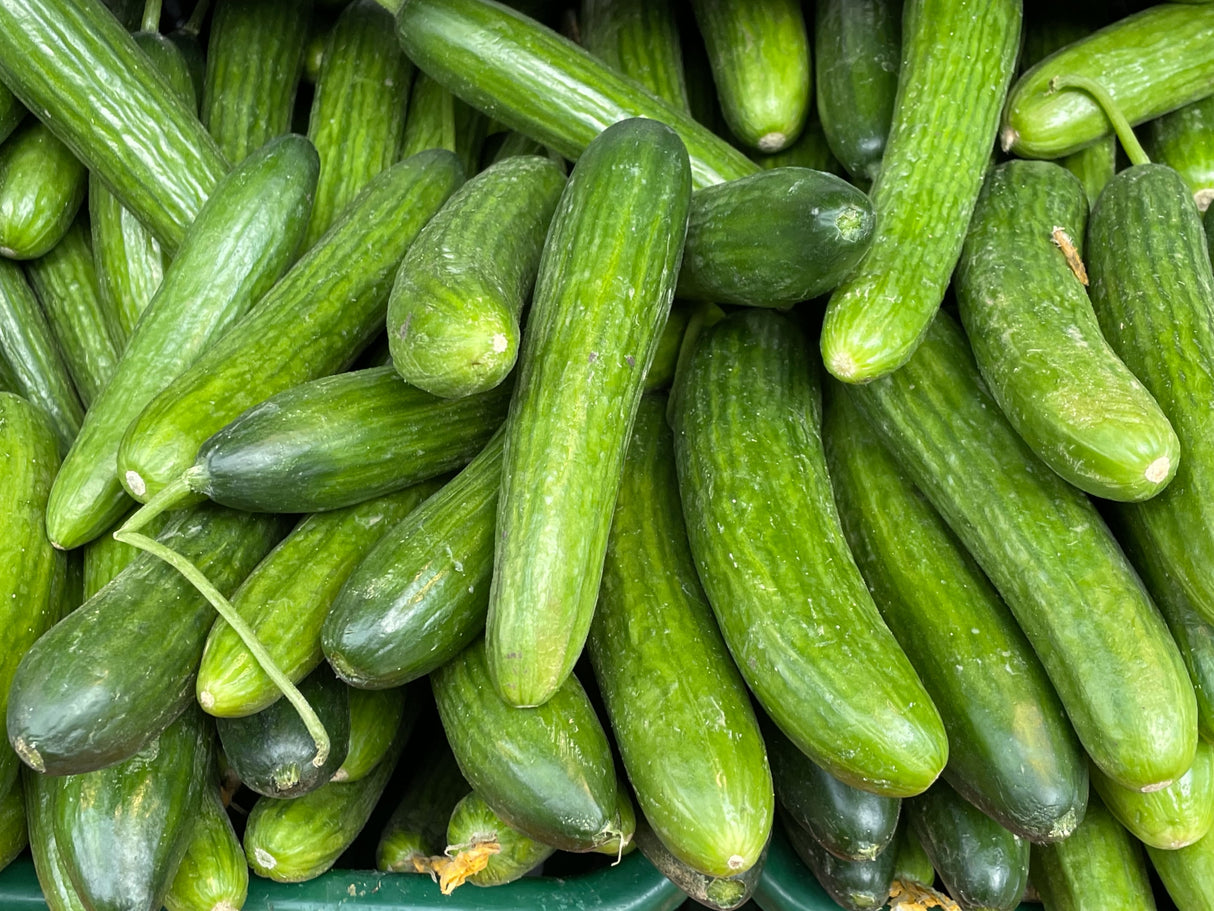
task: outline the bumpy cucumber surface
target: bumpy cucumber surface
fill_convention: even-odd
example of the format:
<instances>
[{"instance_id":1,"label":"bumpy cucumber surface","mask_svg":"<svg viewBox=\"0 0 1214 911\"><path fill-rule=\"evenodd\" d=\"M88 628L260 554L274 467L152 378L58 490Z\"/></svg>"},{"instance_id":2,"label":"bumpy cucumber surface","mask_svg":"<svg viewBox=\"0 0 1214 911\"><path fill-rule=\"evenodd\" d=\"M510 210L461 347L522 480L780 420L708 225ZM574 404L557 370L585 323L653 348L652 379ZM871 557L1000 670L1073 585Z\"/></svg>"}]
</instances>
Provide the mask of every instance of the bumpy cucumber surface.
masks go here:
<instances>
[{"instance_id":1,"label":"bumpy cucumber surface","mask_svg":"<svg viewBox=\"0 0 1214 911\"><path fill-rule=\"evenodd\" d=\"M688 99L676 5L672 0L581 0L578 19L580 44L614 68L640 83L655 95L681 110L689 110Z\"/></svg>"},{"instance_id":2,"label":"bumpy cucumber surface","mask_svg":"<svg viewBox=\"0 0 1214 911\"><path fill-rule=\"evenodd\" d=\"M87 170L65 145L41 122L33 119L0 145L0 254L12 259L27 260L41 257L55 246L71 226L83 200L87 184Z\"/></svg>"},{"instance_id":3,"label":"bumpy cucumber surface","mask_svg":"<svg viewBox=\"0 0 1214 911\"><path fill-rule=\"evenodd\" d=\"M229 911L242 908L247 897L249 872L242 848L217 786L210 780L203 783L196 815L193 820L185 852L164 895L164 907L169 911Z\"/></svg>"}]
</instances>

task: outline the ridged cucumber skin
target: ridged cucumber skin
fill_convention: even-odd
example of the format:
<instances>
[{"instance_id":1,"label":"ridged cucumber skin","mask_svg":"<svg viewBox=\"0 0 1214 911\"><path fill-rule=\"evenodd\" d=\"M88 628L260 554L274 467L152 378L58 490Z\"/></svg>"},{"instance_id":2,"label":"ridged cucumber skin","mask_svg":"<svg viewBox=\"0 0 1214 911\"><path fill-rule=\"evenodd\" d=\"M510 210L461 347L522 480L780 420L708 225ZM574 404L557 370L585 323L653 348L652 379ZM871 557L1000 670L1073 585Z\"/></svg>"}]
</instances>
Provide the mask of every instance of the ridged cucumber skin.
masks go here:
<instances>
[{"instance_id":1,"label":"ridged cucumber skin","mask_svg":"<svg viewBox=\"0 0 1214 911\"><path fill-rule=\"evenodd\" d=\"M233 911L242 907L247 899L249 872L240 841L221 799L218 787L208 780L204 784L185 852L164 895L164 906L167 911Z\"/></svg>"},{"instance_id":2,"label":"ridged cucumber skin","mask_svg":"<svg viewBox=\"0 0 1214 911\"><path fill-rule=\"evenodd\" d=\"M736 664L765 711L799 748L838 779L891 797L923 792L944 767L949 749L940 717L910 663L883 622L848 549L833 498L822 444L820 380L803 335L788 318L768 310L740 310L701 332L674 385L670 418L674 432L679 485L691 548L702 583Z\"/></svg>"},{"instance_id":3,"label":"ridged cucumber skin","mask_svg":"<svg viewBox=\"0 0 1214 911\"><path fill-rule=\"evenodd\" d=\"M42 256L56 245L71 226L84 199L87 183L87 172L84 166L60 140L41 122L32 119L0 145L0 254L11 259L28 260Z\"/></svg>"},{"instance_id":4,"label":"ridged cucumber skin","mask_svg":"<svg viewBox=\"0 0 1214 911\"><path fill-rule=\"evenodd\" d=\"M506 416L511 389L501 388L456 400L439 399L405 384L391 367L379 367L312 380L267 399L209 438L200 449L195 464L184 475L192 490L226 506L258 512L309 513L341 508L379 497L463 467L481 449Z\"/></svg>"},{"instance_id":5,"label":"ridged cucumber skin","mask_svg":"<svg viewBox=\"0 0 1214 911\"><path fill-rule=\"evenodd\" d=\"M513 827L563 850L590 851L610 839L620 827L617 815L617 780L607 735L576 675L569 675L549 700L536 708L516 708L499 697L488 671L483 638L428 675L443 727L464 779Z\"/></svg>"},{"instance_id":6,"label":"ridged cucumber skin","mask_svg":"<svg viewBox=\"0 0 1214 911\"><path fill-rule=\"evenodd\" d=\"M1199 740L1196 757L1190 769L1165 788L1145 793L1122 788L1094 769L1092 776L1092 784L1106 807L1131 834L1145 845L1165 850L1172 850L1188 846L1205 836L1214 826L1214 746Z\"/></svg>"},{"instance_id":7,"label":"ridged cucumber skin","mask_svg":"<svg viewBox=\"0 0 1214 911\"><path fill-rule=\"evenodd\" d=\"M815 111L812 111L801 134L795 142L780 152L768 154L752 152L750 157L763 169L768 169L784 167L804 167L841 176L846 172L830 150L820 120Z\"/></svg>"},{"instance_id":8,"label":"ridged cucumber skin","mask_svg":"<svg viewBox=\"0 0 1214 911\"><path fill-rule=\"evenodd\" d=\"M21 769L21 778L30 851L42 896L49 911L88 911L71 880L54 835L55 796L64 779L35 772L27 767Z\"/></svg>"},{"instance_id":9,"label":"ridged cucumber skin","mask_svg":"<svg viewBox=\"0 0 1214 911\"><path fill-rule=\"evenodd\" d=\"M869 860L857 860L841 859L830 853L806 830L782 812L779 817L780 824L789 844L799 859L812 873L815 880L836 904L848 911L876 911L884 907L890 894L897 852L888 848Z\"/></svg>"},{"instance_id":10,"label":"ridged cucumber skin","mask_svg":"<svg viewBox=\"0 0 1214 911\"><path fill-rule=\"evenodd\" d=\"M1071 836L1058 843L1031 846L1031 866L1033 883L1044 905L1052 911L1086 911L1095 907L1145 911L1155 911L1156 907L1143 848L1114 818L1096 796L1092 794L1084 820Z\"/></svg>"},{"instance_id":11,"label":"ridged cucumber skin","mask_svg":"<svg viewBox=\"0 0 1214 911\"><path fill-rule=\"evenodd\" d=\"M1192 845L1174 850L1166 850L1145 846L1148 858L1166 891L1177 907L1189 911L1213 911L1214 903L1209 884L1214 881L1214 833L1210 833Z\"/></svg>"},{"instance_id":12,"label":"ridged cucumber skin","mask_svg":"<svg viewBox=\"0 0 1214 911\"><path fill-rule=\"evenodd\" d=\"M959 314L984 380L1005 415L1034 452L1064 479L1090 494L1115 501L1139 501L1155 496L1173 479L1181 454L1180 440L1154 398L1107 343L1083 284L1059 244L1070 244L1075 256L1082 250L1087 218L1087 199L1080 181L1064 168L1051 162L1014 160L996 167L988 176L975 208L954 282Z\"/></svg>"},{"instance_id":13,"label":"ridged cucumber skin","mask_svg":"<svg viewBox=\"0 0 1214 911\"><path fill-rule=\"evenodd\" d=\"M1147 573L1159 573L1182 598L1185 605L1208 623L1214 623L1214 589L1207 570L1214 553L1214 432L1209 421L1209 403L1214 395L1214 276L1199 214L1181 176L1166 165L1139 165L1118 174L1106 187L1093 211L1086 251L1091 283L1090 294L1100 325L1111 346L1157 400L1178 434L1182 455L1174 480L1162 493L1149 501L1121 507L1119 517L1148 560L1159 565ZM1166 592L1160 592L1160 600L1172 600Z\"/></svg>"},{"instance_id":14,"label":"ridged cucumber skin","mask_svg":"<svg viewBox=\"0 0 1214 911\"><path fill-rule=\"evenodd\" d=\"M444 737L436 737L425 747L413 772L405 778L403 790L381 832L376 851L376 868L384 872L411 873L427 872L426 868L419 869L419 863L442 852L444 847L446 826L455 805L470 789L463 777Z\"/></svg>"},{"instance_id":15,"label":"ridged cucumber skin","mask_svg":"<svg viewBox=\"0 0 1214 911\"><path fill-rule=\"evenodd\" d=\"M53 819L55 839L70 877L83 901L94 911L124 911L131 908L158 909L185 852L202 793L214 772L214 728L196 707L191 707L136 755L123 762L91 772L63 776L56 784Z\"/></svg>"},{"instance_id":16,"label":"ridged cucumber skin","mask_svg":"<svg viewBox=\"0 0 1214 911\"><path fill-rule=\"evenodd\" d=\"M114 464L125 429L157 392L190 365L217 338L232 327L290 264L305 226L317 173L316 153L304 137L288 136L275 140L244 161L222 180L192 226L126 347L110 381L92 405L54 486L48 510L48 534L59 547L74 548L98 536L126 510L130 502L122 487L139 489L132 480L118 476Z\"/></svg>"},{"instance_id":17,"label":"ridged cucumber skin","mask_svg":"<svg viewBox=\"0 0 1214 911\"><path fill-rule=\"evenodd\" d=\"M1214 6L1161 3L1127 16L1062 48L1023 73L1009 90L999 138L1004 150L1023 158L1057 158L1074 152L1113 131L1104 111L1086 91L1067 87L1050 92L1050 81L1062 75L1092 78L1105 88L1132 125L1144 122L1209 94L1214 72Z\"/></svg>"},{"instance_id":18,"label":"ridged cucumber skin","mask_svg":"<svg viewBox=\"0 0 1214 911\"><path fill-rule=\"evenodd\" d=\"M439 487L437 482L423 482L397 492L337 510L306 516L242 583L231 599L234 609L245 619L280 669L293 681L299 681L323 661L320 629L344 581L376 543ZM197 699L206 712L218 717L239 717L263 710L282 695L236 633L223 618L217 617L208 635L195 683Z\"/></svg>"},{"instance_id":19,"label":"ridged cucumber skin","mask_svg":"<svg viewBox=\"0 0 1214 911\"><path fill-rule=\"evenodd\" d=\"M672 0L649 2L642 0L582 0L579 9L578 22L581 45L610 66L644 86L648 91L680 110L690 112L676 7Z\"/></svg>"},{"instance_id":20,"label":"ridged cucumber skin","mask_svg":"<svg viewBox=\"0 0 1214 911\"><path fill-rule=\"evenodd\" d=\"M1118 148L1116 136L1107 136L1089 146L1059 159L1059 163L1076 176L1083 185L1090 210L1103 188L1117 171L1118 162L1117 158Z\"/></svg>"},{"instance_id":21,"label":"ridged cucumber skin","mask_svg":"<svg viewBox=\"0 0 1214 911\"><path fill-rule=\"evenodd\" d=\"M493 564L494 532L501 472L502 436L500 429L460 473L389 530L351 573L336 597L322 627L321 644L326 657L340 677L358 688L384 688L402 685L436 670L483 633Z\"/></svg>"},{"instance_id":22,"label":"ridged cucumber skin","mask_svg":"<svg viewBox=\"0 0 1214 911\"><path fill-rule=\"evenodd\" d=\"M816 4L813 34L814 85L817 109L829 148L851 176L863 185L872 185L879 173L892 119L901 55L901 6L889 0L825 0Z\"/></svg>"},{"instance_id":23,"label":"ridged cucumber skin","mask_svg":"<svg viewBox=\"0 0 1214 911\"><path fill-rule=\"evenodd\" d=\"M333 781L358 781L370 773L388 753L396 733L406 724L411 730L420 711L419 701L421 697L417 690L407 690L399 687L385 690L366 690L350 687L348 692L350 717L350 745L346 758L333 775Z\"/></svg>"},{"instance_id":24,"label":"ridged cucumber skin","mask_svg":"<svg viewBox=\"0 0 1214 911\"><path fill-rule=\"evenodd\" d=\"M875 224L872 206L864 193L838 176L809 168L787 167L764 170L760 173L699 190L693 194L685 249L675 292L680 299L753 306L785 308L833 290L853 271L871 245Z\"/></svg>"},{"instance_id":25,"label":"ridged cucumber skin","mask_svg":"<svg viewBox=\"0 0 1214 911\"><path fill-rule=\"evenodd\" d=\"M659 120L674 129L687 147L695 186L705 186L753 173L757 166L686 113L653 96L638 83L618 73L580 47L532 19L491 0L407 0L397 11L397 33L408 56L422 69L457 95L495 120L534 139L574 162L594 138L615 121L639 117Z\"/></svg>"},{"instance_id":26,"label":"ridged cucumber skin","mask_svg":"<svg viewBox=\"0 0 1214 911\"><path fill-rule=\"evenodd\" d=\"M1017 53L1022 5L1012 0L910 0L904 10L902 60L893 117L879 176L870 193L877 220L872 246L862 263L829 298L821 336L821 349L828 372L847 383L866 383L893 371L906 362L922 339L941 302L958 259L972 209L979 193Z\"/></svg>"},{"instance_id":27,"label":"ridged cucumber skin","mask_svg":"<svg viewBox=\"0 0 1214 911\"><path fill-rule=\"evenodd\" d=\"M0 359L6 364L10 389L37 406L46 414L56 438L60 458L67 453L78 433L84 418L84 410L50 326L21 265L0 256Z\"/></svg>"},{"instance_id":28,"label":"ridged cucumber skin","mask_svg":"<svg viewBox=\"0 0 1214 911\"><path fill-rule=\"evenodd\" d=\"M167 727L194 699L193 680L214 609L175 569L148 554L141 554L111 583L45 633L21 661L13 681L7 714L9 741L27 764L54 776L96 770L131 757ZM207 504L176 516L156 539L191 560L221 592L229 593L286 531L278 517L239 513ZM166 627L165 617L172 616L173 623Z\"/></svg>"},{"instance_id":29,"label":"ridged cucumber skin","mask_svg":"<svg viewBox=\"0 0 1214 911\"><path fill-rule=\"evenodd\" d=\"M686 538L675 471L673 440L665 422L665 396L646 396L638 409L613 517L599 597L586 646L614 737L642 814L671 853L688 866L716 877L742 873L757 862L770 837L774 808L774 792L763 739L743 681L730 656L699 582Z\"/></svg>"},{"instance_id":30,"label":"ridged cucumber skin","mask_svg":"<svg viewBox=\"0 0 1214 911\"><path fill-rule=\"evenodd\" d=\"M0 83L0 143L7 139L24 118L27 112L8 87Z\"/></svg>"},{"instance_id":31,"label":"ridged cucumber skin","mask_svg":"<svg viewBox=\"0 0 1214 911\"><path fill-rule=\"evenodd\" d=\"M106 183L168 249L175 250L204 203L229 166L193 111L175 96L168 82L99 0L8 0L0 6L0 75L26 107L34 110L68 148Z\"/></svg>"},{"instance_id":32,"label":"ridged cucumber skin","mask_svg":"<svg viewBox=\"0 0 1214 911\"><path fill-rule=\"evenodd\" d=\"M381 173L358 195L326 235L304 254L242 320L198 358L197 362L164 388L131 423L118 454L120 476L135 471L151 496L191 467L203 442L247 409L294 385L343 370L383 326L386 303L396 268L420 228L464 179L458 162L449 152L435 151L416 156Z\"/></svg>"},{"instance_id":33,"label":"ridged cucumber skin","mask_svg":"<svg viewBox=\"0 0 1214 911\"><path fill-rule=\"evenodd\" d=\"M87 224L77 220L51 251L25 266L30 282L41 303L82 403L87 408L112 376L125 343L125 335L116 312L107 308L102 300Z\"/></svg>"},{"instance_id":34,"label":"ridged cucumber skin","mask_svg":"<svg viewBox=\"0 0 1214 911\"><path fill-rule=\"evenodd\" d=\"M691 5L700 34L704 41L721 110L730 132L744 145L767 152L777 152L795 140L804 125L813 96L812 48L800 4L797 0L762 0L753 3L740 0L692 0Z\"/></svg>"},{"instance_id":35,"label":"ridged cucumber skin","mask_svg":"<svg viewBox=\"0 0 1214 911\"><path fill-rule=\"evenodd\" d=\"M515 365L519 348L520 314L532 291L548 228L565 183L564 171L549 159L537 156L514 156L485 169L462 186L418 234L396 274L387 308L388 336L392 362L406 382L435 395L454 399L498 386Z\"/></svg>"},{"instance_id":36,"label":"ridged cucumber skin","mask_svg":"<svg viewBox=\"0 0 1214 911\"><path fill-rule=\"evenodd\" d=\"M28 847L28 831L26 823L23 793L20 779L16 777L6 790L0 793L0 872Z\"/></svg>"},{"instance_id":37,"label":"ridged cucumber skin","mask_svg":"<svg viewBox=\"0 0 1214 911\"><path fill-rule=\"evenodd\" d=\"M80 550L82 567L82 587L80 604L89 599L120 574L140 552L137 547L115 540L111 534L121 527L135 510L120 518L108 532L90 542ZM154 537L162 530L170 514L163 514L150 521L142 530L144 534Z\"/></svg>"},{"instance_id":38,"label":"ridged cucumber skin","mask_svg":"<svg viewBox=\"0 0 1214 911\"><path fill-rule=\"evenodd\" d=\"M344 761L349 748L350 716L347 686L322 664L298 683L299 691L315 711L331 740L331 751L321 766L315 765L316 747L312 735L307 731L295 707L283 698L262 710L246 716L215 719L215 728L227 762L242 784L258 794L274 798L287 798L300 796L325 784Z\"/></svg>"},{"instance_id":39,"label":"ridged cucumber skin","mask_svg":"<svg viewBox=\"0 0 1214 911\"><path fill-rule=\"evenodd\" d=\"M942 780L924 793L908 800L905 809L910 826L926 851L949 895L963 907L1001 911L1012 911L1019 906L1028 880L1031 842L1010 832L965 799Z\"/></svg>"},{"instance_id":40,"label":"ridged cucumber skin","mask_svg":"<svg viewBox=\"0 0 1214 911\"><path fill-rule=\"evenodd\" d=\"M1167 165L1180 173L1193 193L1199 211L1206 212L1214 198L1214 154L1210 151L1214 143L1214 94L1181 107L1149 122L1142 131L1142 142L1152 160Z\"/></svg>"},{"instance_id":41,"label":"ridged cucumber skin","mask_svg":"<svg viewBox=\"0 0 1214 911\"><path fill-rule=\"evenodd\" d=\"M410 90L407 114L401 139L399 158L406 158L425 150L439 148L457 153L455 106L462 103L453 97L447 89L424 72L418 70Z\"/></svg>"},{"instance_id":42,"label":"ridged cucumber skin","mask_svg":"<svg viewBox=\"0 0 1214 911\"><path fill-rule=\"evenodd\" d=\"M1196 700L1178 650L1144 588L1090 500L1039 462L1004 418L982 382L960 327L942 310L915 356L897 373L863 386L840 384L834 388L851 397L910 478L943 517L998 590L1040 658L1084 748L1101 769L1125 786L1141 789L1161 785L1178 777L1192 763L1196 739ZM1016 509L993 508L991 503L1016 503Z\"/></svg>"},{"instance_id":43,"label":"ridged cucumber skin","mask_svg":"<svg viewBox=\"0 0 1214 911\"><path fill-rule=\"evenodd\" d=\"M573 170L557 205L540 262L505 433L493 573L486 627L486 650L492 680L505 700L516 706L536 706L550 697L571 670L583 648L598 592L612 511L633 419L671 304L685 236L691 190L687 153L675 132L654 120L632 119L612 125L592 142Z\"/></svg>"},{"instance_id":44,"label":"ridged cucumber skin","mask_svg":"<svg viewBox=\"0 0 1214 911\"><path fill-rule=\"evenodd\" d=\"M746 904L754 893L765 864L766 850L760 859L745 871L725 876L715 876L696 869L683 862L671 852L642 817L637 822L634 838L638 852L669 880L678 886L682 893L697 903L716 911L731 911Z\"/></svg>"},{"instance_id":45,"label":"ridged cucumber skin","mask_svg":"<svg viewBox=\"0 0 1214 911\"><path fill-rule=\"evenodd\" d=\"M490 855L485 866L467 878L465 882L484 887L506 884L524 876L554 853L555 848L529 837L506 823L475 791L470 791L456 804L449 819L446 837L447 845L453 856L458 852L489 842L495 842L500 849Z\"/></svg>"}]
</instances>

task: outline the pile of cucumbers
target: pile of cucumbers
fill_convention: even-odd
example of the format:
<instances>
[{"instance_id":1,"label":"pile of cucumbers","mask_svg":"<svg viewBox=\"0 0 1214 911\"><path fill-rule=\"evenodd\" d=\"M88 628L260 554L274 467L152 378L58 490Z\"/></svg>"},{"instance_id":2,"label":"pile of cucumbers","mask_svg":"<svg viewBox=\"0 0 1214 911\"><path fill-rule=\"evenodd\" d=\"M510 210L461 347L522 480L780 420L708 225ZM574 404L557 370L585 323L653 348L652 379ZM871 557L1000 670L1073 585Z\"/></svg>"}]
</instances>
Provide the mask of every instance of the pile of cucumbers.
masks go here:
<instances>
[{"instance_id":1,"label":"pile of cucumbers","mask_svg":"<svg viewBox=\"0 0 1214 911\"><path fill-rule=\"evenodd\" d=\"M1030 4L1015 0L515 0L0 0L0 856L0 870L27 851L50 909L233 911L268 881L298 884L352 866L424 886L408 901L435 908L464 883L498 887L495 907L712 908L987 908L1214 910L1214 2Z\"/></svg>"}]
</instances>

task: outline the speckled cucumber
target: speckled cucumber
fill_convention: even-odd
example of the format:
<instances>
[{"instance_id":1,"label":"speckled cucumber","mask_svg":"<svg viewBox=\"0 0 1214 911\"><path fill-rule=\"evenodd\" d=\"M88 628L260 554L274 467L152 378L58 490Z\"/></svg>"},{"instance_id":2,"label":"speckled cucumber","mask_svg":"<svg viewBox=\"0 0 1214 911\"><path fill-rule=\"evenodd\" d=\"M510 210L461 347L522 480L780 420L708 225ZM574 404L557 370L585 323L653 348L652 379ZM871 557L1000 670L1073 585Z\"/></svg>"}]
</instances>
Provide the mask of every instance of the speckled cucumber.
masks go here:
<instances>
[{"instance_id":1,"label":"speckled cucumber","mask_svg":"<svg viewBox=\"0 0 1214 911\"><path fill-rule=\"evenodd\" d=\"M582 0L579 9L578 24L581 45L615 69L638 82L655 95L681 110L688 111L689 107L676 4L671 0Z\"/></svg>"},{"instance_id":2,"label":"speckled cucumber","mask_svg":"<svg viewBox=\"0 0 1214 911\"><path fill-rule=\"evenodd\" d=\"M11 259L28 260L42 256L55 246L71 226L83 201L87 185L87 171L71 151L41 122L32 118L0 145L0 254Z\"/></svg>"}]
</instances>

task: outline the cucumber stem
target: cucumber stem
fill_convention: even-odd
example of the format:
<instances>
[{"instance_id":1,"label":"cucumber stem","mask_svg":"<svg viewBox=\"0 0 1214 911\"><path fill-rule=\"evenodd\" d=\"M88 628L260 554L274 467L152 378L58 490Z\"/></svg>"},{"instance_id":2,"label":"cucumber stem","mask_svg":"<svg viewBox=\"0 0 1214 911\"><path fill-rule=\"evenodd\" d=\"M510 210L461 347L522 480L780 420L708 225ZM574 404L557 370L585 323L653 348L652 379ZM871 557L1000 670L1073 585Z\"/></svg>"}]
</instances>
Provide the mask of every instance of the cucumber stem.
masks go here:
<instances>
[{"instance_id":1,"label":"cucumber stem","mask_svg":"<svg viewBox=\"0 0 1214 911\"><path fill-rule=\"evenodd\" d=\"M146 32L155 33L159 32L162 7L162 0L145 0L145 3L141 26L142 31Z\"/></svg>"},{"instance_id":2,"label":"cucumber stem","mask_svg":"<svg viewBox=\"0 0 1214 911\"><path fill-rule=\"evenodd\" d=\"M1150 164L1150 159L1134 134L1131 125L1112 96L1102 84L1088 77L1070 74L1055 76L1050 82L1050 93L1062 89L1076 89L1088 93L1103 111L1110 122L1132 165Z\"/></svg>"},{"instance_id":3,"label":"cucumber stem","mask_svg":"<svg viewBox=\"0 0 1214 911\"><path fill-rule=\"evenodd\" d=\"M128 532L137 532L144 528L153 520L164 512L189 504L195 493L188 485L184 476L171 482L128 517L120 530Z\"/></svg>"},{"instance_id":4,"label":"cucumber stem","mask_svg":"<svg viewBox=\"0 0 1214 911\"><path fill-rule=\"evenodd\" d=\"M180 30L183 33L196 37L200 34L203 20L210 7L210 0L198 0L189 18Z\"/></svg>"}]
</instances>

